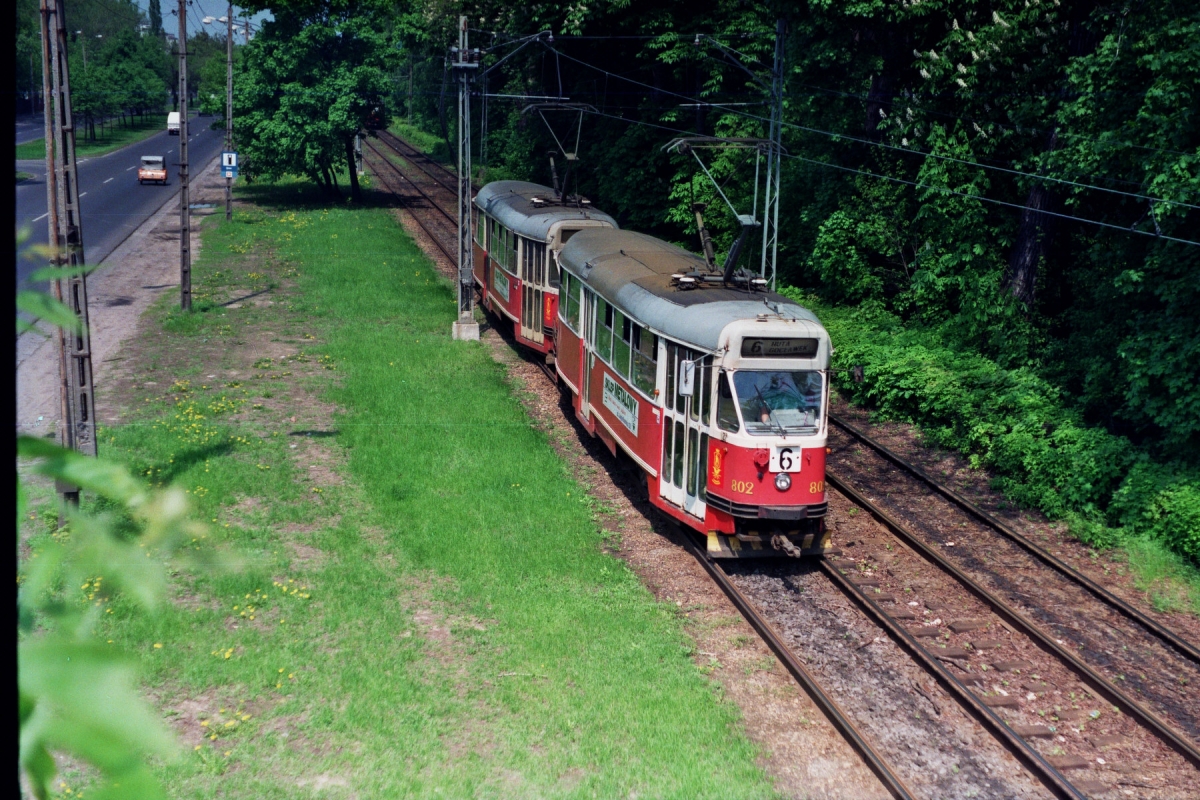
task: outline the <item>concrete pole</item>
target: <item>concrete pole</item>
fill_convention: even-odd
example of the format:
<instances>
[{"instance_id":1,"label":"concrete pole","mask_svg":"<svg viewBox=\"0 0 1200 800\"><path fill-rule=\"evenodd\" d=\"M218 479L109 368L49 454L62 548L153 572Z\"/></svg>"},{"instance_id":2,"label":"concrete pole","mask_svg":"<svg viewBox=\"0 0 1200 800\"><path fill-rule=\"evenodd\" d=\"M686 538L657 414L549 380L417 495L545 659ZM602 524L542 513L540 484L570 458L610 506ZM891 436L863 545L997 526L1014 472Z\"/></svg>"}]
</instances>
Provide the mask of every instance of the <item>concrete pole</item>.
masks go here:
<instances>
[{"instance_id":1,"label":"concrete pole","mask_svg":"<svg viewBox=\"0 0 1200 800\"><path fill-rule=\"evenodd\" d=\"M232 64L233 10L232 2L228 5L227 22L227 87L226 110L226 134L225 147L227 151L233 151L232 124L232 107L233 87ZM232 177L226 177L225 184L226 218L229 222L232 218Z\"/></svg>"},{"instance_id":2,"label":"concrete pole","mask_svg":"<svg viewBox=\"0 0 1200 800\"><path fill-rule=\"evenodd\" d=\"M179 0L178 5L179 37L179 68L180 152L179 174L181 186L180 193L180 243L181 311L190 312L192 308L190 245L190 207L188 148L188 93L187 70L187 0Z\"/></svg>"}]
</instances>

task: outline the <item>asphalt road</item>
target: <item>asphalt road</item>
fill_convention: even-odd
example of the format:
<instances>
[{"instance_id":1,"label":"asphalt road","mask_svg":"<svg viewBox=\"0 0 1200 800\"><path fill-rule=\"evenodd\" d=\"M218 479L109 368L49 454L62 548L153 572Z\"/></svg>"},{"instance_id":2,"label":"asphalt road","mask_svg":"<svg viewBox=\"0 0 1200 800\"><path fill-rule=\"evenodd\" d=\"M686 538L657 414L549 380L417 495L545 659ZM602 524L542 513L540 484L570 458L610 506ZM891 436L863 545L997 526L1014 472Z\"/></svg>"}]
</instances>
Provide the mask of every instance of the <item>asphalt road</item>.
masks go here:
<instances>
[{"instance_id":1,"label":"asphalt road","mask_svg":"<svg viewBox=\"0 0 1200 800\"><path fill-rule=\"evenodd\" d=\"M17 115L15 121L15 144L22 144L44 137L44 116L40 113L35 115L27 112Z\"/></svg>"},{"instance_id":2,"label":"asphalt road","mask_svg":"<svg viewBox=\"0 0 1200 800\"><path fill-rule=\"evenodd\" d=\"M164 114L164 131L145 140L104 156L78 159L78 168L85 260L88 265L97 265L141 224L179 191L178 170L179 138L166 134ZM16 169L35 176L17 185L17 229L28 227L31 235L26 244L47 244L47 205L44 161L17 161ZM220 154L223 142L223 131L210 130L211 117L192 117L190 121L189 151L190 173L194 176ZM137 183L136 170L142 155L162 155L167 163L169 178L167 186ZM22 258L17 261L17 288L29 288L26 277L45 264L39 261Z\"/></svg>"}]
</instances>

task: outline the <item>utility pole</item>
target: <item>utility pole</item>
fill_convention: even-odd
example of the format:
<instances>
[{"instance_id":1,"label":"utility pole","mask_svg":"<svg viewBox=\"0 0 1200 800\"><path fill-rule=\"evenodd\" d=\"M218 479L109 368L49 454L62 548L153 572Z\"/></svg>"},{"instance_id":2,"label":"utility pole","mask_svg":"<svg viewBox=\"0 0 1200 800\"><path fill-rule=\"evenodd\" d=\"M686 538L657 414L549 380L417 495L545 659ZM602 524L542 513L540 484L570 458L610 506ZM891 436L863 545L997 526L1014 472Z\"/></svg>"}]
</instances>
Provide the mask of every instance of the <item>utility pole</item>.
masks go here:
<instances>
[{"instance_id":1,"label":"utility pole","mask_svg":"<svg viewBox=\"0 0 1200 800\"><path fill-rule=\"evenodd\" d=\"M770 90L771 113L769 127L769 147L767 157L766 185L764 199L763 232L763 245L760 275L769 281L772 291L776 288L776 274L778 243L778 223L780 199L781 173L784 65L784 48L786 32L786 21L780 17L777 22L773 65Z\"/></svg>"},{"instance_id":2,"label":"utility pole","mask_svg":"<svg viewBox=\"0 0 1200 800\"><path fill-rule=\"evenodd\" d=\"M187 70L187 0L178 0L179 41L179 93L180 129L179 174L181 186L180 193L180 244L181 310L189 313L192 309L190 243L190 204L188 158L188 93Z\"/></svg>"},{"instance_id":3,"label":"utility pole","mask_svg":"<svg viewBox=\"0 0 1200 800\"><path fill-rule=\"evenodd\" d=\"M458 123L458 317L453 326L453 339L479 340L479 327L473 315L473 244L471 232L472 211L470 89L474 73L478 68L478 54L472 54L468 47L468 16L459 16L459 46L451 48L452 66L459 76Z\"/></svg>"},{"instance_id":4,"label":"utility pole","mask_svg":"<svg viewBox=\"0 0 1200 800\"><path fill-rule=\"evenodd\" d=\"M233 5L229 2L227 16L227 87L226 110L226 131L225 148L227 152L233 150L232 124L232 108L233 86L232 63L233 13ZM225 178L225 190L226 218L228 222L232 219L232 176Z\"/></svg>"},{"instance_id":5,"label":"utility pole","mask_svg":"<svg viewBox=\"0 0 1200 800\"><path fill-rule=\"evenodd\" d=\"M46 130L48 237L55 266L70 268L70 276L55 278L52 284L53 295L73 310L82 326L79 332L58 329L61 422L59 436L61 445L95 457L97 451L86 279L83 269L85 265L78 192L74 129L71 109L66 27L61 0L40 0L43 64L44 115ZM78 505L79 487L58 483L57 490L65 502Z\"/></svg>"}]
</instances>

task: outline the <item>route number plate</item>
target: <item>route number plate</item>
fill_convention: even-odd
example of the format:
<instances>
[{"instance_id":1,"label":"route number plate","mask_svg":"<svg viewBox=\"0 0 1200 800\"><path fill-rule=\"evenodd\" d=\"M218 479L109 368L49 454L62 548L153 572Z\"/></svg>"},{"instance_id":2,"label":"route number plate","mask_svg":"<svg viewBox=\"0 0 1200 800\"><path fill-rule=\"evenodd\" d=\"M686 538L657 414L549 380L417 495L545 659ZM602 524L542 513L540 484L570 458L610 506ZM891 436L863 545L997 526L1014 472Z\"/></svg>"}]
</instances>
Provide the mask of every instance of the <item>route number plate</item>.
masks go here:
<instances>
[{"instance_id":1,"label":"route number plate","mask_svg":"<svg viewBox=\"0 0 1200 800\"><path fill-rule=\"evenodd\" d=\"M802 465L802 448L798 446L772 446L770 461L770 472L775 473L783 472L792 473L797 473L801 471Z\"/></svg>"}]
</instances>

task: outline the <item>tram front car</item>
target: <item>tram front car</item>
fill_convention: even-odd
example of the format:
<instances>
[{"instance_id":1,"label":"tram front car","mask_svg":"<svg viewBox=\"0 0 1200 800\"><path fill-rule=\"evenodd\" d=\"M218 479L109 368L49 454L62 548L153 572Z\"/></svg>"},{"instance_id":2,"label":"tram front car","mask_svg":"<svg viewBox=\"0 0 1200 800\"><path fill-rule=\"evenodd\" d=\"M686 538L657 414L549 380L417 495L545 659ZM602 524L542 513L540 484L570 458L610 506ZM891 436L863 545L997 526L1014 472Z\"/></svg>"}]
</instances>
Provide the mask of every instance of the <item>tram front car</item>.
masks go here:
<instances>
[{"instance_id":1,"label":"tram front car","mask_svg":"<svg viewBox=\"0 0 1200 800\"><path fill-rule=\"evenodd\" d=\"M708 532L708 550L715 556L752 556L768 549L794 556L823 554L828 547L829 534L826 525L825 466L829 388L827 378L831 345L824 327L810 311L774 295L755 317L733 320L724 326L712 364L715 395L708 458L707 504L723 524Z\"/></svg>"}]
</instances>

